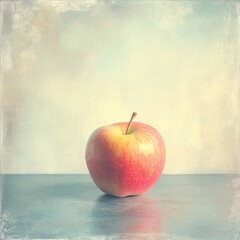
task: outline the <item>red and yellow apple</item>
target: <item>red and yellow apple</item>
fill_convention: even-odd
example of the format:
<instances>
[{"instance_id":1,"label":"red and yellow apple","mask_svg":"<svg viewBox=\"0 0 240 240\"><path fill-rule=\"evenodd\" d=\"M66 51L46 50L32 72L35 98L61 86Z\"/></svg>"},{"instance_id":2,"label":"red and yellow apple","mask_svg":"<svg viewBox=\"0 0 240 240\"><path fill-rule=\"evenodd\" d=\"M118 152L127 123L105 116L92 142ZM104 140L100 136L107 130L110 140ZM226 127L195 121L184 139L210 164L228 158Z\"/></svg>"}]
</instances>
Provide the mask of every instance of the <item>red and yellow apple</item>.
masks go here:
<instances>
[{"instance_id":1,"label":"red and yellow apple","mask_svg":"<svg viewBox=\"0 0 240 240\"><path fill-rule=\"evenodd\" d=\"M108 194L119 197L123 197L133 195L139 195L144 193L154 185L162 173L165 161L165 144L159 132L151 126L140 122L132 122L137 113L134 112L129 122L116 123L111 125L98 128L92 133L88 140L85 153L86 163L90 174L94 182L99 189Z\"/></svg>"}]
</instances>

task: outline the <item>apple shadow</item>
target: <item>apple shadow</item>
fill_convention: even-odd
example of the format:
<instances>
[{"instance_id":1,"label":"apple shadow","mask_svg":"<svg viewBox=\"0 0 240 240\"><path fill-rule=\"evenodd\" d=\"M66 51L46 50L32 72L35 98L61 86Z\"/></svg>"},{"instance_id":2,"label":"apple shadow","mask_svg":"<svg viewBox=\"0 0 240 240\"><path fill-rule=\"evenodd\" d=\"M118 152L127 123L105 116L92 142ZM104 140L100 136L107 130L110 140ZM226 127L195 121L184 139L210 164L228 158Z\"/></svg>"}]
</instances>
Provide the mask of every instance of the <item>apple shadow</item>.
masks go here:
<instances>
[{"instance_id":1,"label":"apple shadow","mask_svg":"<svg viewBox=\"0 0 240 240\"><path fill-rule=\"evenodd\" d=\"M90 228L92 233L93 234L98 236L103 235L109 235L140 234L150 234L161 233L162 229L162 220L161 211L158 207L157 203L152 199L148 197L143 195L137 196L131 196L122 198L116 197L110 195L104 194L98 198L96 203L91 212L91 219L92 219Z\"/></svg>"}]
</instances>

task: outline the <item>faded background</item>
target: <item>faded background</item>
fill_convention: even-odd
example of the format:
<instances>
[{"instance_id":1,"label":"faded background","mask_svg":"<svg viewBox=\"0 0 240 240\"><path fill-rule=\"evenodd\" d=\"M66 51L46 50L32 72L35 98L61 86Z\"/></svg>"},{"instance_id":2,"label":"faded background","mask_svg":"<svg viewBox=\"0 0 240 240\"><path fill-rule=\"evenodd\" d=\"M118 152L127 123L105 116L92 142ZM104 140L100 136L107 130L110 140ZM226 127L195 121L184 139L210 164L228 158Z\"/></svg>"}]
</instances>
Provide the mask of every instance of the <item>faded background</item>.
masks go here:
<instances>
[{"instance_id":1,"label":"faded background","mask_svg":"<svg viewBox=\"0 0 240 240\"><path fill-rule=\"evenodd\" d=\"M93 130L100 126L122 121L128 121L133 111L139 112L136 121L144 122L157 128L164 138L167 149L167 155L164 173L235 173L239 172L239 34L239 3L235 1L115 1L87 0L83 1L35 1L1 2L1 76L3 80L1 84L2 116L1 139L1 171L5 173L87 173L84 155L86 142Z\"/></svg>"}]
</instances>

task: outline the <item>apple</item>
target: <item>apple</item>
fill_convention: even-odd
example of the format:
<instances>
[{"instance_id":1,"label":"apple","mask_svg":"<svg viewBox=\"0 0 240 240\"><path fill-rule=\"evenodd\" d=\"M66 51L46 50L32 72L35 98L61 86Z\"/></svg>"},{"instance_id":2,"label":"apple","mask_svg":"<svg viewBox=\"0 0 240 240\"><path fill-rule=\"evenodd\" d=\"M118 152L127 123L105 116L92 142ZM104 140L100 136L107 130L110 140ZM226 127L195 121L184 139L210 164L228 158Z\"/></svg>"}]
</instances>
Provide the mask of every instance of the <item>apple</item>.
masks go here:
<instances>
[{"instance_id":1,"label":"apple","mask_svg":"<svg viewBox=\"0 0 240 240\"><path fill-rule=\"evenodd\" d=\"M129 122L116 123L108 126L104 126L97 129L92 133L87 142L85 154L86 163L91 177L98 188L107 194L119 197L123 197L142 194L151 188L161 176L165 161L165 145L163 139L158 131L150 125L138 122L133 122L133 120L137 114L134 112Z\"/></svg>"}]
</instances>

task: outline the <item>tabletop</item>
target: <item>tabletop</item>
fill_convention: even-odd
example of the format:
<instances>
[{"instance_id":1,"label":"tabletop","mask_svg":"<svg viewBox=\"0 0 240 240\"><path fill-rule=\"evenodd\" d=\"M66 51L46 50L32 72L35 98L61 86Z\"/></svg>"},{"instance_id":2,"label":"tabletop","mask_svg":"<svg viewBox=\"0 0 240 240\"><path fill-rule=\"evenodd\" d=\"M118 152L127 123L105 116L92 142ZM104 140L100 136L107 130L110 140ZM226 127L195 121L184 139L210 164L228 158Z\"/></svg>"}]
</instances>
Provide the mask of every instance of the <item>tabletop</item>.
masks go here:
<instances>
[{"instance_id":1,"label":"tabletop","mask_svg":"<svg viewBox=\"0 0 240 240\"><path fill-rule=\"evenodd\" d=\"M112 197L101 192L94 184L89 175L80 174L62 175L35 174L19 175L8 174L1 176L1 201L1 239L104 239L139 239L204 240L216 239L221 240L240 239L240 175L163 175L149 191L142 195L122 198Z\"/></svg>"}]
</instances>

